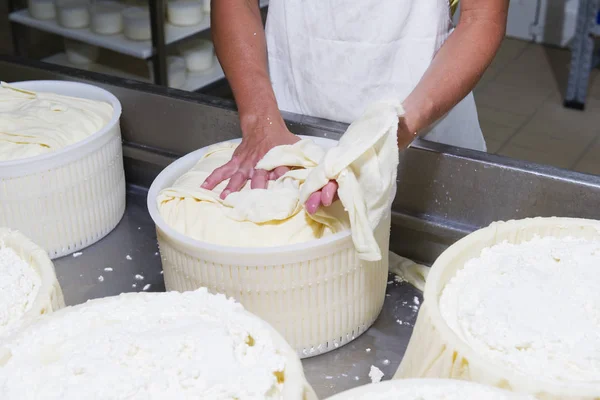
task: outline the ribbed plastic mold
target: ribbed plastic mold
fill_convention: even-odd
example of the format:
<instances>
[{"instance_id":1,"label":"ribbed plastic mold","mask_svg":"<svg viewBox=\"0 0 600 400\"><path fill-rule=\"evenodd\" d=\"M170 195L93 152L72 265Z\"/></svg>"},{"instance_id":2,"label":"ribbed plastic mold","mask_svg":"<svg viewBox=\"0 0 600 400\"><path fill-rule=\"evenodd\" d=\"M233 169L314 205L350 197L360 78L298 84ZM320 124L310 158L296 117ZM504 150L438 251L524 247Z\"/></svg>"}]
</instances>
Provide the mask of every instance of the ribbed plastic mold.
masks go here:
<instances>
[{"instance_id":1,"label":"ribbed plastic mold","mask_svg":"<svg viewBox=\"0 0 600 400\"><path fill-rule=\"evenodd\" d=\"M540 399L549 400L600 400L600 388L598 381L588 382L548 381L535 376L527 376L505 365L478 354L449 327L442 316L439 305L440 297L445 286L465 264L469 260L480 256L482 250L505 241L516 244L531 240L534 236L545 237L578 237L598 240L600 236L600 221L568 218L532 218L494 223L463 238L447 249L434 263L427 278L424 293L424 299L405 355L394 378L447 378L468 380L517 392L531 394Z\"/></svg>"},{"instance_id":2,"label":"ribbed plastic mold","mask_svg":"<svg viewBox=\"0 0 600 400\"><path fill-rule=\"evenodd\" d=\"M56 276L54 266L45 251L19 232L10 230L5 228L0 228L0 247L7 247L11 249L34 269L41 279L41 285L34 303L29 311L24 314L22 319L24 323L30 322L41 315L49 313L65 307L65 304L62 291Z\"/></svg>"},{"instance_id":3,"label":"ribbed plastic mold","mask_svg":"<svg viewBox=\"0 0 600 400\"><path fill-rule=\"evenodd\" d=\"M241 248L221 246L200 242L184 236L167 225L158 212L156 199L159 192L173 184L175 180L193 167L207 150L200 149L172 163L153 182L148 195L148 208L156 226L167 290L184 291L204 287L215 293L223 293L238 300L249 311L265 320L278 330L303 359L330 351L353 340L371 326L379 314L384 303L388 272L388 258L391 212L384 218L376 229L376 237L384 258L376 262L366 262L357 257L349 230L317 240L286 246L258 248ZM331 146L336 143L330 139L310 138L322 146Z\"/></svg>"},{"instance_id":4,"label":"ribbed plastic mold","mask_svg":"<svg viewBox=\"0 0 600 400\"><path fill-rule=\"evenodd\" d=\"M0 225L19 230L47 251L52 259L78 251L98 241L112 230L122 218L125 208L125 179L123 165L120 126L121 105L115 96L105 90L88 84L60 81L29 81L10 84L16 87L39 92L47 92L109 102L114 110L111 120L103 129L83 140L55 152L29 158L0 162Z\"/></svg>"}]
</instances>

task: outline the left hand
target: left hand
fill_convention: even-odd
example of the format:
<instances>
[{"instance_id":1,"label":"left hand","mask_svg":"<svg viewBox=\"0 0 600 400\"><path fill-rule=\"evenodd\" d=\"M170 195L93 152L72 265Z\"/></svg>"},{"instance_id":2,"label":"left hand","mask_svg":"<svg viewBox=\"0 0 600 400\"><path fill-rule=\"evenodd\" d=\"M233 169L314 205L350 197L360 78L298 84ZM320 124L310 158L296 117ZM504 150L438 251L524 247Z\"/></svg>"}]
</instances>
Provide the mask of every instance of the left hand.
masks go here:
<instances>
[{"instance_id":1,"label":"left hand","mask_svg":"<svg viewBox=\"0 0 600 400\"><path fill-rule=\"evenodd\" d=\"M331 180L320 190L311 194L305 203L305 207L308 213L312 215L316 213L316 212L320 206L329 207L337 198L337 192L338 186L337 181Z\"/></svg>"},{"instance_id":2,"label":"left hand","mask_svg":"<svg viewBox=\"0 0 600 400\"><path fill-rule=\"evenodd\" d=\"M329 207L337 198L338 185L336 181L332 180L320 190L311 194L305 204L305 207L308 213L314 215L320 206ZM403 150L405 148L414 140L414 136L411 132L407 125L405 118L400 118L398 128L398 139L399 149Z\"/></svg>"}]
</instances>

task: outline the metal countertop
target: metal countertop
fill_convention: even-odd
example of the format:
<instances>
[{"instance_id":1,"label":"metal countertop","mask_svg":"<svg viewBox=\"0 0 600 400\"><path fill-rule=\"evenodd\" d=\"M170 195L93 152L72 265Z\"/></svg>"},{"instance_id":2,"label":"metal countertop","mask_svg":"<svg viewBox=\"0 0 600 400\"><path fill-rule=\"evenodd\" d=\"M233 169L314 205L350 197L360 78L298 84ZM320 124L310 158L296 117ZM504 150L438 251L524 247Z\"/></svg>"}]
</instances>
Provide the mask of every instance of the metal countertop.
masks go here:
<instances>
[{"instance_id":1,"label":"metal countertop","mask_svg":"<svg viewBox=\"0 0 600 400\"><path fill-rule=\"evenodd\" d=\"M127 195L127 206L124 217L115 229L99 242L81 251L81 255L63 257L54 261L58 278L62 287L67 305L75 305L91 299L115 295L125 292L160 291L165 290L154 224L146 209L146 190L129 185ZM397 284L390 276L384 307L377 321L368 331L352 342L331 352L303 360L304 367L307 378L321 399L351 388L372 382L368 376L371 365L375 365L385 374L383 380L390 379L395 372L404 353L410 337L422 297L420 291L405 283Z\"/></svg>"}]
</instances>

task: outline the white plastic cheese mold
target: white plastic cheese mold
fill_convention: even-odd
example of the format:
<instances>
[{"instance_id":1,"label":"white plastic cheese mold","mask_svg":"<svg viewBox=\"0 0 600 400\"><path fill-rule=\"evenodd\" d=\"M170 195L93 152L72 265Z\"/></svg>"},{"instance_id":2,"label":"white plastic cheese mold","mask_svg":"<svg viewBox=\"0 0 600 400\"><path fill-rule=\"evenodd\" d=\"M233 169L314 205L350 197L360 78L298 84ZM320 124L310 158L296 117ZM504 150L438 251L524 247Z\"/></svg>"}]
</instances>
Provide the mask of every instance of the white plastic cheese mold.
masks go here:
<instances>
[{"instance_id":1,"label":"white plastic cheese mold","mask_svg":"<svg viewBox=\"0 0 600 400\"><path fill-rule=\"evenodd\" d=\"M450 247L436 260L429 273L424 292L424 299L406 353L394 378L451 378L468 380L517 392L532 394L541 400L600 400L600 386L597 382L572 382L544 381L534 376L526 376L480 355L457 336L444 320L440 311L439 300L445 286L456 273L469 260L480 256L482 250L505 241L516 244L531 240L534 236L545 237L568 237L585 238L598 240L600 236L600 222L591 219L553 218L535 218L494 223L463 238Z\"/></svg>"},{"instance_id":2,"label":"white plastic cheese mold","mask_svg":"<svg viewBox=\"0 0 600 400\"><path fill-rule=\"evenodd\" d=\"M364 385L332 396L327 400L408 400L439 399L440 394L444 395L443 399L478 400L535 400L532 396L516 394L511 392L470 382L447 379L398 379L379 383Z\"/></svg>"},{"instance_id":3,"label":"white plastic cheese mold","mask_svg":"<svg viewBox=\"0 0 600 400\"><path fill-rule=\"evenodd\" d=\"M29 81L10 84L15 87L33 91L53 93L108 102L113 106L113 116L104 128L83 140L57 151L34 157L0 162L0 225L18 230L47 251L52 259L78 251L100 240L114 228L123 216L125 208L125 183L120 126L121 105L117 98L106 90L87 84L64 81Z\"/></svg>"},{"instance_id":4,"label":"white plastic cheese mold","mask_svg":"<svg viewBox=\"0 0 600 400\"><path fill-rule=\"evenodd\" d=\"M175 180L193 167L207 150L203 148L184 156L167 167L153 182L148 195L148 208L156 226L167 290L184 291L204 287L215 293L223 293L241 302L246 309L265 320L281 333L303 359L333 350L353 340L369 328L380 313L384 300L388 274L388 257L374 263L358 259L349 230L316 240L287 246L260 248L240 248L221 246L197 241L181 234L169 227L159 214L156 199L159 192L173 184ZM376 236L382 254L388 254L391 217L389 212L376 229ZM323 147L332 147L336 142L330 139L310 138Z\"/></svg>"},{"instance_id":5,"label":"white plastic cheese mold","mask_svg":"<svg viewBox=\"0 0 600 400\"><path fill-rule=\"evenodd\" d=\"M45 251L22 234L22 233L5 228L0 228L0 247L7 247L11 249L37 273L41 281L41 285L32 307L23 315L22 319L24 324L29 322L44 314L47 314L65 307L65 304L62 291L56 276L54 266L52 262Z\"/></svg>"}]
</instances>

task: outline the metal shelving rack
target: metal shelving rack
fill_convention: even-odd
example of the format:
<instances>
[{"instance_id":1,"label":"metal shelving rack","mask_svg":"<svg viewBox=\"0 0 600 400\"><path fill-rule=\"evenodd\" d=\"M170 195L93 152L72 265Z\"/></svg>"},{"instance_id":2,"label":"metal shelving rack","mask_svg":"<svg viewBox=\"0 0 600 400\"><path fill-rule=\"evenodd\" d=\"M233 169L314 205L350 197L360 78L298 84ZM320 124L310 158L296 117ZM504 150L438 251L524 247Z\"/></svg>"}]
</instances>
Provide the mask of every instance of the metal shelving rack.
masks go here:
<instances>
[{"instance_id":1,"label":"metal shelving rack","mask_svg":"<svg viewBox=\"0 0 600 400\"><path fill-rule=\"evenodd\" d=\"M169 46L173 45L188 37L210 30L210 18L205 17L201 23L197 25L185 27L174 26L166 22L164 12L167 0L148 0L150 10L152 39L148 41L133 41L126 38L121 34L107 36L94 33L89 28L79 29L70 29L60 26L56 20L39 20L31 17L27 9L17 9L15 0L9 0L10 13L9 18L11 22L15 51L17 55L26 55L25 47L22 41L22 36L17 33L20 27L29 27L93 45L152 62L155 84L166 86L168 81L166 60ZM221 67L217 65L206 73L188 73L188 80L183 88L185 90L198 90L224 78L224 74ZM63 55L59 54L43 59L46 61L64 65L68 63ZM111 73L127 77L127 74L119 74L116 70L99 66L89 68L104 73ZM259 0L260 8L268 7L268 0Z\"/></svg>"},{"instance_id":2,"label":"metal shelving rack","mask_svg":"<svg viewBox=\"0 0 600 400\"><path fill-rule=\"evenodd\" d=\"M566 94L564 102L565 107L584 111L591 69L593 68L594 58L595 36L600 35L599 20L600 0L580 0L578 10L576 31L572 46L572 52L568 82Z\"/></svg>"}]
</instances>

